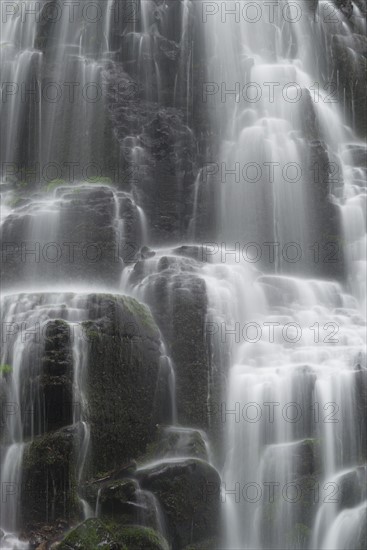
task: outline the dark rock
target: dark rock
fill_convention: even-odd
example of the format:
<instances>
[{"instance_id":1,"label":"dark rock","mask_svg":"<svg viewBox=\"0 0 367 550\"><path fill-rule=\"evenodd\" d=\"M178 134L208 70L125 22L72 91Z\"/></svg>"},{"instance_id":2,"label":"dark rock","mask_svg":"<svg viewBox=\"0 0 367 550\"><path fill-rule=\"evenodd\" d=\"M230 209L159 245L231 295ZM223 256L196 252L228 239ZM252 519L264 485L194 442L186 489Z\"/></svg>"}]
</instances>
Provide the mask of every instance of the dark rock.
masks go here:
<instances>
[{"instance_id":1,"label":"dark rock","mask_svg":"<svg viewBox=\"0 0 367 550\"><path fill-rule=\"evenodd\" d=\"M78 433L76 427L68 427L61 430L37 437L25 450L23 461L23 474L21 500L22 522L24 527L28 530L32 530L32 525L37 522L48 523L60 518L68 521L78 516L79 508L76 491L76 474L75 467L76 461L75 450L78 443L77 437Z\"/></svg>"},{"instance_id":2,"label":"dark rock","mask_svg":"<svg viewBox=\"0 0 367 550\"><path fill-rule=\"evenodd\" d=\"M338 478L338 493L337 497L338 503L338 508L341 510L345 508L352 508L360 504L365 500L367 492L367 473L366 466L361 466L351 471L350 471Z\"/></svg>"},{"instance_id":3,"label":"dark rock","mask_svg":"<svg viewBox=\"0 0 367 550\"><path fill-rule=\"evenodd\" d=\"M158 499L165 514L168 531L168 541L173 550L178 550L192 543L198 542L216 534L219 528L220 508L220 500L219 496L220 478L218 472L206 462L195 459L180 460L178 459L171 462L163 461L159 464L143 468L137 472L142 487L152 491ZM219 491L208 491L208 487L217 487Z\"/></svg>"},{"instance_id":4,"label":"dark rock","mask_svg":"<svg viewBox=\"0 0 367 550\"><path fill-rule=\"evenodd\" d=\"M89 362L87 386L88 412L88 419L91 429L91 471L92 475L116 468L144 452L146 445L154 438L157 419L156 413L158 405L156 400L160 370L160 348L161 344L159 331L147 307L129 297L106 295L90 295L88 302L88 316L90 320L83 325L89 342Z\"/></svg>"},{"instance_id":5,"label":"dark rock","mask_svg":"<svg viewBox=\"0 0 367 550\"><path fill-rule=\"evenodd\" d=\"M142 460L146 461L150 456L151 460L157 459L187 457L199 458L205 460L209 460L205 434L200 431L191 428L169 427L160 428L157 440L148 447L147 452Z\"/></svg>"},{"instance_id":6,"label":"dark rock","mask_svg":"<svg viewBox=\"0 0 367 550\"><path fill-rule=\"evenodd\" d=\"M352 0L336 0L336 5L340 10L347 18L351 18L353 14L353 5Z\"/></svg>"}]
</instances>

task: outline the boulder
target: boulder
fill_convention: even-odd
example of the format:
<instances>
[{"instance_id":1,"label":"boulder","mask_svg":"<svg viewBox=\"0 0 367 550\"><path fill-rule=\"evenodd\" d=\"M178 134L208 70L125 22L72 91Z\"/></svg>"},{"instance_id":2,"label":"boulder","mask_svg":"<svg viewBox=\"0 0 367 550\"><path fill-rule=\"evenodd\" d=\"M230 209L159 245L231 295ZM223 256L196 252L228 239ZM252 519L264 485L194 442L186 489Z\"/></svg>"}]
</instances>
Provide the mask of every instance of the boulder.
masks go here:
<instances>
[{"instance_id":1,"label":"boulder","mask_svg":"<svg viewBox=\"0 0 367 550\"><path fill-rule=\"evenodd\" d=\"M157 498L165 515L168 534L168 541L173 550L178 550L192 543L196 543L216 535L218 531L220 522L220 503L219 490L209 490L214 487L218 489L220 485L220 477L217 471L206 462L198 459L174 459L166 460L138 469L137 476L142 487L152 492Z\"/></svg>"},{"instance_id":2,"label":"boulder","mask_svg":"<svg viewBox=\"0 0 367 550\"><path fill-rule=\"evenodd\" d=\"M116 541L113 534L100 520L92 518L85 521L70 532L57 547L60 550L127 550L127 546Z\"/></svg>"}]
</instances>

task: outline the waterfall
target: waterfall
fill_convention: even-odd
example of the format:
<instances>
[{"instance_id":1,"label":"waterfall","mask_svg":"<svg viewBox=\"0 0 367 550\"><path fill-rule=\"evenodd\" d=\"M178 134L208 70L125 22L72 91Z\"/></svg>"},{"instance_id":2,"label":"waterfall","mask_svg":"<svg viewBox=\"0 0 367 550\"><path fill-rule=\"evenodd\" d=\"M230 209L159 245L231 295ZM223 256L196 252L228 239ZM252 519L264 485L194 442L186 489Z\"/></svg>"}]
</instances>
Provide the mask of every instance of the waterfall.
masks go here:
<instances>
[{"instance_id":1,"label":"waterfall","mask_svg":"<svg viewBox=\"0 0 367 550\"><path fill-rule=\"evenodd\" d=\"M115 521L154 529L171 550L200 546L236 550L359 550L365 537L366 505L366 309L366 150L360 93L366 56L366 0L131 0L68 1L1 0L0 207L1 264L0 445L1 484L0 547L23 550L37 543L52 544L85 519L112 529ZM30 471L47 486L44 500L28 496ZM208 482L218 510L204 499ZM42 452L47 464L31 469Z\"/></svg>"},{"instance_id":2,"label":"waterfall","mask_svg":"<svg viewBox=\"0 0 367 550\"><path fill-rule=\"evenodd\" d=\"M319 2L312 18L305 2L288 2L276 2L272 15L261 2L222 2L202 3L202 14L207 38L208 78L204 86L204 101L210 105L213 123L219 134L219 158L209 172L218 192L219 238L225 251L216 255L228 270L243 271L243 283L253 295L251 302L237 290L233 291L228 278L228 304L212 304L225 318L224 342L231 339L232 356L224 414L226 447L222 494L226 548L350 548L355 542L355 533L363 521L365 504L343 511L328 501L326 488L339 490L334 477L344 468L359 465L363 455L363 442L356 426L357 376L361 354L365 358L365 298L361 283L365 278L365 214L364 189L359 185L366 173L354 166L351 153L364 146L347 126L342 107L328 99L322 87L325 58L316 58L329 32L323 10L332 8L340 35L351 38L350 28L332 2ZM306 257L313 240L314 223L323 231L316 213L317 193L305 161L310 155L316 139L322 139L339 177L328 192L341 212L349 283L344 287L331 281L294 278L292 274L316 273L316 267ZM254 278L246 275L247 263L253 260L241 253L248 242L259 253L254 267L261 269ZM285 261L278 251L291 242L301 252L297 262ZM323 539L311 538L318 506L325 509L321 520L316 520L315 530L322 529ZM275 258L264 257L265 243L276 245ZM321 471L322 485L310 489L316 480L306 474ZM305 128L309 108L315 121L313 129ZM316 489L322 493L314 500L310 493ZM339 534L348 521L353 527ZM265 171L272 165L274 172Z\"/></svg>"}]
</instances>

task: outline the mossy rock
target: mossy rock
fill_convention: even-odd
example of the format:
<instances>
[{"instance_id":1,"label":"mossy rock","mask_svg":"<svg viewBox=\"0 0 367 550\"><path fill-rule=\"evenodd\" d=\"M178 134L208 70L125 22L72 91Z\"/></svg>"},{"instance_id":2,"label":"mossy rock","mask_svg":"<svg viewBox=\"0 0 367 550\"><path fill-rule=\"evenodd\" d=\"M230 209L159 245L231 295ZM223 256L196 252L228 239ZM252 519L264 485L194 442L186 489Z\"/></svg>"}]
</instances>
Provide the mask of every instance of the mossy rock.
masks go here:
<instances>
[{"instance_id":1,"label":"mossy rock","mask_svg":"<svg viewBox=\"0 0 367 550\"><path fill-rule=\"evenodd\" d=\"M35 438L31 444L25 449L23 460L23 470L21 502L22 519L24 523L33 522L47 523L53 521L57 518L63 518L67 520L78 518L79 512L79 503L76 490L76 459L75 452L78 434L77 428L73 426Z\"/></svg>"},{"instance_id":2,"label":"mossy rock","mask_svg":"<svg viewBox=\"0 0 367 550\"><path fill-rule=\"evenodd\" d=\"M152 529L146 527L131 525L116 529L115 535L119 542L123 544L130 550L170 550L167 541L158 533Z\"/></svg>"},{"instance_id":3,"label":"mossy rock","mask_svg":"<svg viewBox=\"0 0 367 550\"><path fill-rule=\"evenodd\" d=\"M150 491L156 496L165 515L168 533L167 538L173 550L179 550L190 544L199 542L218 535L220 520L220 477L218 473L213 467L202 459L167 459L136 471L141 487Z\"/></svg>"},{"instance_id":4,"label":"mossy rock","mask_svg":"<svg viewBox=\"0 0 367 550\"><path fill-rule=\"evenodd\" d=\"M155 437L156 426L159 422L161 363L161 347L160 332L147 308L132 298L119 295L99 294L90 294L87 303L89 321L83 323L88 344L89 359L86 394L88 403L87 420L91 429L91 450L86 468L86 477L95 478L99 473L117 469L146 451L146 447Z\"/></svg>"},{"instance_id":5,"label":"mossy rock","mask_svg":"<svg viewBox=\"0 0 367 550\"><path fill-rule=\"evenodd\" d=\"M64 539L58 547L59 550L127 550L126 546L120 543L116 542L114 536L106 526L100 520L92 518L85 521L70 532Z\"/></svg>"}]
</instances>

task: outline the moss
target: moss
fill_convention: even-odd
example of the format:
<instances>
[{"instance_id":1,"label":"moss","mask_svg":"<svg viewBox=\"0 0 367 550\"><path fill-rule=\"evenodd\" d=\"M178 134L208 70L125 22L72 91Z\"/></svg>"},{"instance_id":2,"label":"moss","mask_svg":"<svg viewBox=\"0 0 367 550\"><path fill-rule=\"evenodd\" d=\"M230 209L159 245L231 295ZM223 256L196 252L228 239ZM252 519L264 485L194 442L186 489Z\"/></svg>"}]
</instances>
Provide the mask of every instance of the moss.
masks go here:
<instances>
[{"instance_id":1,"label":"moss","mask_svg":"<svg viewBox=\"0 0 367 550\"><path fill-rule=\"evenodd\" d=\"M156 324L150 311L147 307L139 302L133 298L126 296L122 299L125 306L129 311L132 315L137 316L145 327L155 331L156 333L157 329Z\"/></svg>"},{"instance_id":2,"label":"moss","mask_svg":"<svg viewBox=\"0 0 367 550\"><path fill-rule=\"evenodd\" d=\"M167 541L162 536L152 529L145 527L132 525L116 528L115 535L118 541L124 543L129 550L170 550Z\"/></svg>"},{"instance_id":3,"label":"moss","mask_svg":"<svg viewBox=\"0 0 367 550\"><path fill-rule=\"evenodd\" d=\"M84 522L71 531L65 538L58 547L61 550L127 550L126 546L117 543L114 536L104 523L97 519L92 518Z\"/></svg>"},{"instance_id":4,"label":"moss","mask_svg":"<svg viewBox=\"0 0 367 550\"><path fill-rule=\"evenodd\" d=\"M91 429L91 452L90 476L95 476L97 472L113 470L120 467L145 451L147 445L153 439L157 422L158 401L157 396L160 368L160 348L159 331L147 309L134 300L123 296L103 295L89 295L88 307L92 321L83 324L89 344L89 364L87 381L88 419Z\"/></svg>"},{"instance_id":5,"label":"moss","mask_svg":"<svg viewBox=\"0 0 367 550\"><path fill-rule=\"evenodd\" d=\"M31 444L27 446L23 459L23 478L21 499L22 509L22 516L25 523L30 521L43 522L53 521L57 518L76 518L79 512L79 505L76 491L75 450L76 442L75 438L76 432L69 427L64 429L35 438Z\"/></svg>"},{"instance_id":6,"label":"moss","mask_svg":"<svg viewBox=\"0 0 367 550\"><path fill-rule=\"evenodd\" d=\"M85 338L89 341L95 340L99 340L100 334L96 328L93 322L89 321L86 321L81 323L84 330L83 330Z\"/></svg>"},{"instance_id":7,"label":"moss","mask_svg":"<svg viewBox=\"0 0 367 550\"><path fill-rule=\"evenodd\" d=\"M7 374L11 373L13 369L12 368L10 365L6 364L1 364L0 367L0 374Z\"/></svg>"}]
</instances>

